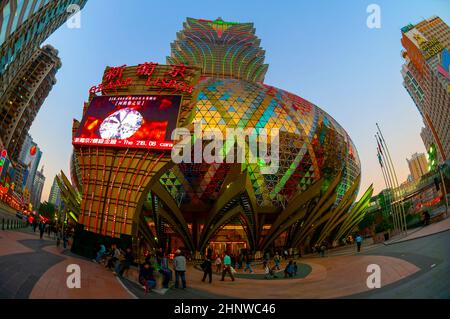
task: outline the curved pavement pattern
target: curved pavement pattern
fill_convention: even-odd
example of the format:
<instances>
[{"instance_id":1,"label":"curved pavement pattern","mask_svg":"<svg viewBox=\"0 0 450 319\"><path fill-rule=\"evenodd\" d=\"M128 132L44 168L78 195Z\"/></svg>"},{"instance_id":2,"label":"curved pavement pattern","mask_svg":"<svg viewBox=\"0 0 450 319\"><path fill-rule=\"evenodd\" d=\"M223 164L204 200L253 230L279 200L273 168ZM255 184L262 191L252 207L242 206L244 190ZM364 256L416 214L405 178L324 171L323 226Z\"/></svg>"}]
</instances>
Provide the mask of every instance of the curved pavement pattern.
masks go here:
<instances>
[{"instance_id":1,"label":"curved pavement pattern","mask_svg":"<svg viewBox=\"0 0 450 319\"><path fill-rule=\"evenodd\" d=\"M55 241L49 240L45 236L43 241L38 238L37 234L13 231L0 231L0 298L10 298L19 299L32 298L58 299L81 298L119 298L124 299L133 297L109 271L87 260L60 253L62 249L56 249ZM65 271L68 264L78 264L81 269L81 289L69 289L66 284L67 278L70 274ZM11 252L11 247L19 249L19 253Z\"/></svg>"},{"instance_id":2,"label":"curved pavement pattern","mask_svg":"<svg viewBox=\"0 0 450 319\"><path fill-rule=\"evenodd\" d=\"M201 282L202 272L190 266L187 273L188 289L169 289L164 295L153 292L145 295L142 288L126 278L121 282L103 267L85 259L69 254L61 254L52 241L38 239L36 234L10 231L0 231L0 298L148 298L152 299L167 298L346 298L450 298L450 251L447 246L450 241L450 230L425 237L389 245L381 245L356 255L319 258L302 258L300 262L311 266L311 272L304 278L297 278L282 280L259 280L240 278L233 282L227 277L225 282L219 282L219 275L214 275L212 284ZM370 290L366 284L368 264L379 264L382 271L381 278L382 288ZM66 266L73 263L81 266L81 289L69 289L66 285L67 275Z\"/></svg>"},{"instance_id":3,"label":"curved pavement pattern","mask_svg":"<svg viewBox=\"0 0 450 319\"><path fill-rule=\"evenodd\" d=\"M62 261L63 258L42 250L43 247L52 244L52 242L46 241L36 240L34 236L21 234L17 232L2 231L0 241L0 298L8 298L21 299L28 298L32 290L41 276L45 274L50 267ZM16 248L17 252L10 252Z\"/></svg>"}]
</instances>

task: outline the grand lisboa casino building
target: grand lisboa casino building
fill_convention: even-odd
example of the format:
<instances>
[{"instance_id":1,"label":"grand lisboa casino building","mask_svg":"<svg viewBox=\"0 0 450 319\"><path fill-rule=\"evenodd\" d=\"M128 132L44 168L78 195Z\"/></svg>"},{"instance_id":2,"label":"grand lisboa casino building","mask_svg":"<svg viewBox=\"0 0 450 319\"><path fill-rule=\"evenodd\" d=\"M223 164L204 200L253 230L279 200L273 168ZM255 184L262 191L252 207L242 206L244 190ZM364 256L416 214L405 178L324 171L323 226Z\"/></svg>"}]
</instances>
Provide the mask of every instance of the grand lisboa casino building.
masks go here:
<instances>
[{"instance_id":1,"label":"grand lisboa casino building","mask_svg":"<svg viewBox=\"0 0 450 319\"><path fill-rule=\"evenodd\" d=\"M252 23L231 23L218 19L213 21L188 18L171 47L171 52L166 65L148 62L134 66L106 67L101 84L92 87L80 121L73 120L73 151L70 182L63 174L59 181L66 207L77 222L73 251L92 256L93 247L101 241L131 245L141 253L156 247L171 251L179 248L198 256L209 248L218 253L246 251L258 254L273 249L309 249L315 244L336 242L353 231L362 218L372 191L371 187L355 204L359 187L361 170L357 151L348 134L330 115L314 104L296 95L263 83L269 65L264 64L264 54ZM171 159L170 135L174 128L185 127L192 132L194 123L201 123L203 129L214 128L224 132L228 128L279 129L279 169L271 174L262 174L260 163L174 163Z\"/></svg>"}]
</instances>

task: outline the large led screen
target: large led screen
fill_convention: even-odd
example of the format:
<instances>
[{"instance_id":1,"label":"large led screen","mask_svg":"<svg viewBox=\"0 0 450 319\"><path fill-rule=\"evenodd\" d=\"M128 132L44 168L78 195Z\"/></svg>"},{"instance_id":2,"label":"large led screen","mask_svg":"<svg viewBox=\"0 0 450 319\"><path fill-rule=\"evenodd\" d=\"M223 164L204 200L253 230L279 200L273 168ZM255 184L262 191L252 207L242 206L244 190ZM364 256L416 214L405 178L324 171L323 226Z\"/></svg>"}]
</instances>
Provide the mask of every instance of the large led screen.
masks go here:
<instances>
[{"instance_id":1,"label":"large led screen","mask_svg":"<svg viewBox=\"0 0 450 319\"><path fill-rule=\"evenodd\" d=\"M73 142L74 144L91 145L101 145L119 147L169 149L174 145L170 139L172 131L176 128L177 121L181 100L181 96L177 95L140 95L138 96L104 96L94 97L89 106L81 122Z\"/></svg>"}]
</instances>

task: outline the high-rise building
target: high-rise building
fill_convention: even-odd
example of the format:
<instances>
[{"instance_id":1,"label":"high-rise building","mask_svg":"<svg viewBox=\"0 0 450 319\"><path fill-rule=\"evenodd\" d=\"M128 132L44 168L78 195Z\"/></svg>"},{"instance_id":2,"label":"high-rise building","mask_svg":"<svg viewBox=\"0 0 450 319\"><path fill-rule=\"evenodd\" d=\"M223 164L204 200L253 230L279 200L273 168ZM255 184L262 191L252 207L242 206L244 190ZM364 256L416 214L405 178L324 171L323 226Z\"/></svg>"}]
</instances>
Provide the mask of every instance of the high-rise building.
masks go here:
<instances>
[{"instance_id":1,"label":"high-rise building","mask_svg":"<svg viewBox=\"0 0 450 319\"><path fill-rule=\"evenodd\" d=\"M16 79L20 71L43 42L75 12L74 5L77 5L79 9L83 8L88 0L0 0L0 97L10 86L11 82Z\"/></svg>"},{"instance_id":2,"label":"high-rise building","mask_svg":"<svg viewBox=\"0 0 450 319\"><path fill-rule=\"evenodd\" d=\"M33 142L33 140L30 134L26 134L24 141L23 141L21 150L19 156L18 160L22 161L24 163L27 161L25 160L29 158L28 154L30 149L31 149Z\"/></svg>"},{"instance_id":3,"label":"high-rise building","mask_svg":"<svg viewBox=\"0 0 450 319\"><path fill-rule=\"evenodd\" d=\"M54 204L58 210L61 205L61 194L59 186L57 182L57 178L55 175L51 189L48 200L48 202Z\"/></svg>"},{"instance_id":4,"label":"high-rise building","mask_svg":"<svg viewBox=\"0 0 450 319\"><path fill-rule=\"evenodd\" d=\"M429 127L423 127L421 130L420 135L425 146L426 150L429 150L430 148L434 143L433 133L431 131Z\"/></svg>"},{"instance_id":5,"label":"high-rise building","mask_svg":"<svg viewBox=\"0 0 450 319\"><path fill-rule=\"evenodd\" d=\"M407 161L411 175L413 180L417 180L428 172L428 164L426 156L424 153L414 153L409 160L408 158Z\"/></svg>"},{"instance_id":6,"label":"high-rise building","mask_svg":"<svg viewBox=\"0 0 450 319\"><path fill-rule=\"evenodd\" d=\"M25 179L27 172L27 168L25 164L19 161L14 166L13 170L13 175L14 191L18 194L22 194L25 186Z\"/></svg>"},{"instance_id":7,"label":"high-rise building","mask_svg":"<svg viewBox=\"0 0 450 319\"><path fill-rule=\"evenodd\" d=\"M405 60L402 69L403 83L414 102L424 121L425 129L421 135L425 144L430 143L430 134L438 151L438 160L443 161L450 157L450 77L449 73L450 57L449 51L450 43L450 27L436 15L415 25L410 24L402 28L402 37L401 42L404 49L402 55Z\"/></svg>"},{"instance_id":8,"label":"high-rise building","mask_svg":"<svg viewBox=\"0 0 450 319\"><path fill-rule=\"evenodd\" d=\"M27 171L25 183L25 187L31 192L33 187L35 176L42 156L42 152L38 146L33 140L31 136L28 133L25 138L25 141L20 152L19 161L26 165Z\"/></svg>"},{"instance_id":9,"label":"high-rise building","mask_svg":"<svg viewBox=\"0 0 450 319\"><path fill-rule=\"evenodd\" d=\"M36 174L33 185L31 193L31 202L33 206L33 207L36 211L38 209L41 202L42 193L45 181L44 171L44 167L42 167L41 170L36 172Z\"/></svg>"},{"instance_id":10,"label":"high-rise building","mask_svg":"<svg viewBox=\"0 0 450 319\"><path fill-rule=\"evenodd\" d=\"M41 49L37 50L19 72L19 76L13 80L3 96L0 99L0 138L2 139L4 147L8 150L8 155L13 163L17 162L29 129L45 99L56 82L55 76L57 71L61 66L61 62L57 54L59 53L52 46L46 45Z\"/></svg>"}]
</instances>

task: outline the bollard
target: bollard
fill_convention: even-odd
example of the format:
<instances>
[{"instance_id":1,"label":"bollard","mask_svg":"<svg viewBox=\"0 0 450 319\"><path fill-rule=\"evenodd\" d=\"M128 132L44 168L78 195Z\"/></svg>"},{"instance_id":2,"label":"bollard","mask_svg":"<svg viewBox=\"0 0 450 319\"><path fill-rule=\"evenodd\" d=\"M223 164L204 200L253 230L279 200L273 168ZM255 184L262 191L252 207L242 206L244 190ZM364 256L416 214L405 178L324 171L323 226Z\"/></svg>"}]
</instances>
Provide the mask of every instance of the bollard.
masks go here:
<instances>
[{"instance_id":1,"label":"bollard","mask_svg":"<svg viewBox=\"0 0 450 319\"><path fill-rule=\"evenodd\" d=\"M2 218L2 230L5 230L5 220L6 219Z\"/></svg>"},{"instance_id":2,"label":"bollard","mask_svg":"<svg viewBox=\"0 0 450 319\"><path fill-rule=\"evenodd\" d=\"M9 220L8 218L7 223L6 229L8 230L9 228Z\"/></svg>"}]
</instances>

